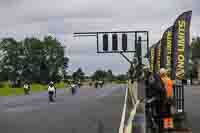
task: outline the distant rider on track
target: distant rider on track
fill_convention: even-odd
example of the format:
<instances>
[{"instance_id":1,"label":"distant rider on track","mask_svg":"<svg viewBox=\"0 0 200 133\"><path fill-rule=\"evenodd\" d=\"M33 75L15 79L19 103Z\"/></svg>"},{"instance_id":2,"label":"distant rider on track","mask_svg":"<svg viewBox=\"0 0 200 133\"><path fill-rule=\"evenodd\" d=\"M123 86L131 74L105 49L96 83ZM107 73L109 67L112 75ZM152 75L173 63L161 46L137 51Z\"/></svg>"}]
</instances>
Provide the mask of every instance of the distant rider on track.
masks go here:
<instances>
[{"instance_id":1,"label":"distant rider on track","mask_svg":"<svg viewBox=\"0 0 200 133\"><path fill-rule=\"evenodd\" d=\"M55 89L54 84L55 83L51 82L50 81L48 89L49 99L50 102L54 102L55 100L53 98L54 95L56 98L56 87Z\"/></svg>"}]
</instances>

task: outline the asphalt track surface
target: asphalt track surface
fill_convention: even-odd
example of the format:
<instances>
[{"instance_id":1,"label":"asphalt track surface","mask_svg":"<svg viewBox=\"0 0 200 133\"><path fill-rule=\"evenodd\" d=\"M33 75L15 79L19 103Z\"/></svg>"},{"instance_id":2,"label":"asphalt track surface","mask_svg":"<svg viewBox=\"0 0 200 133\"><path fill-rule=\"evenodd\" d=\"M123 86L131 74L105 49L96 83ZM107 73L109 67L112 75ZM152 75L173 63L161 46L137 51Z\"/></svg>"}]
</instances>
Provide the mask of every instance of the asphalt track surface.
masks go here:
<instances>
[{"instance_id":1,"label":"asphalt track surface","mask_svg":"<svg viewBox=\"0 0 200 133\"><path fill-rule=\"evenodd\" d=\"M0 133L117 133L120 123L123 106L125 91L125 85L107 85L103 88L99 88L97 89L89 87L84 87L79 90L75 96L72 96L69 91L59 90L55 103L48 103L48 96L46 92L42 93L33 94L29 96L5 97L0 97Z\"/></svg>"},{"instance_id":2,"label":"asphalt track surface","mask_svg":"<svg viewBox=\"0 0 200 133\"><path fill-rule=\"evenodd\" d=\"M188 126L192 128L192 133L200 133L200 86L185 86L185 111L187 112Z\"/></svg>"}]
</instances>

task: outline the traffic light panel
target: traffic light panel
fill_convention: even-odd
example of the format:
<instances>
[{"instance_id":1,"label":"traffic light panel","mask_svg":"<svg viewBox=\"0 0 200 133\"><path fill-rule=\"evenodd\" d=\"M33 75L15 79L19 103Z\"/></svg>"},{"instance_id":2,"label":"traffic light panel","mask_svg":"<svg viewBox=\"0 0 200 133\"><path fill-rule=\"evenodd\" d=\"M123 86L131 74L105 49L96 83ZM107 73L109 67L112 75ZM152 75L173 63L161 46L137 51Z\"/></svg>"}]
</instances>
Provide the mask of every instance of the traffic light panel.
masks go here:
<instances>
[{"instance_id":1,"label":"traffic light panel","mask_svg":"<svg viewBox=\"0 0 200 133\"><path fill-rule=\"evenodd\" d=\"M103 51L108 51L108 36L109 35L105 34L103 36Z\"/></svg>"},{"instance_id":2,"label":"traffic light panel","mask_svg":"<svg viewBox=\"0 0 200 133\"><path fill-rule=\"evenodd\" d=\"M122 50L125 51L127 50L127 34L122 34Z\"/></svg>"},{"instance_id":3,"label":"traffic light panel","mask_svg":"<svg viewBox=\"0 0 200 133\"><path fill-rule=\"evenodd\" d=\"M118 39L117 34L112 34L112 49L113 51L117 51L118 49Z\"/></svg>"}]
</instances>

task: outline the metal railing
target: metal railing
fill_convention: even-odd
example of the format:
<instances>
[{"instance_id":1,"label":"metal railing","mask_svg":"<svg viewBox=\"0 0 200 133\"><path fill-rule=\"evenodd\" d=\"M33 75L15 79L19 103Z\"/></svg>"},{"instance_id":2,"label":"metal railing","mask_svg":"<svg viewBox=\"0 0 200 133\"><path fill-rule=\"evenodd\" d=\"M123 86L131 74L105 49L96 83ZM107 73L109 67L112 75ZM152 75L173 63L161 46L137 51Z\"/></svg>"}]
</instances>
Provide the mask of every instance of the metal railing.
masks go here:
<instances>
[{"instance_id":1,"label":"metal railing","mask_svg":"<svg viewBox=\"0 0 200 133\"><path fill-rule=\"evenodd\" d=\"M174 96L175 102L176 112L179 113L183 113L184 111L184 86L181 82L180 84L175 84L173 88L174 90Z\"/></svg>"},{"instance_id":2,"label":"metal railing","mask_svg":"<svg viewBox=\"0 0 200 133\"><path fill-rule=\"evenodd\" d=\"M140 100L138 98L138 85L137 81L134 81L133 84L130 80L128 83L128 88L126 88L126 92L124 101L124 105L122 114L120 126L119 131L119 133L132 133L133 129L134 128L132 128L134 124L133 121L136 115L137 110L139 103L140 105ZM128 101L128 99L130 100L131 104L128 104L127 106ZM125 116L128 115L128 119L125 119ZM127 107L128 108L130 108L130 111L127 111ZM128 105L131 106L129 107L128 106ZM127 113L129 114L126 114Z\"/></svg>"}]
</instances>

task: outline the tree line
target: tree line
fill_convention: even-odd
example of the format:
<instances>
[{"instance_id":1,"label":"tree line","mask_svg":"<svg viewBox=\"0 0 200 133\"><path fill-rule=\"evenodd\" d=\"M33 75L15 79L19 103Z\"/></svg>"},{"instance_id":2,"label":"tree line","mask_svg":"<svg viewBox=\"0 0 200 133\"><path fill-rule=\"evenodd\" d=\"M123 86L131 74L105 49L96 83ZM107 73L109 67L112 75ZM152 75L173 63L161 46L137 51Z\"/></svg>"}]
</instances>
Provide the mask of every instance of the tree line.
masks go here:
<instances>
[{"instance_id":1,"label":"tree line","mask_svg":"<svg viewBox=\"0 0 200 133\"><path fill-rule=\"evenodd\" d=\"M94 81L103 80L107 80L105 81L111 82L115 80L117 80L124 81L128 79L128 78L127 74L123 74L115 75L113 74L112 70L108 69L107 71L105 70L97 70L90 76L85 76L85 74L82 69L83 68L79 68L74 72L73 73L71 77L72 79L77 81L78 80L85 80L83 79L88 78Z\"/></svg>"},{"instance_id":2,"label":"tree line","mask_svg":"<svg viewBox=\"0 0 200 133\"><path fill-rule=\"evenodd\" d=\"M192 39L191 47L190 52L191 52L190 57L191 61L189 66L190 70L189 73L193 79L194 78L197 79L198 75L198 66L200 59L200 51L199 53L200 49L200 37L196 37Z\"/></svg>"},{"instance_id":3,"label":"tree line","mask_svg":"<svg viewBox=\"0 0 200 133\"><path fill-rule=\"evenodd\" d=\"M64 56L64 48L59 41L51 36L45 36L42 41L34 37L28 38L23 39L25 40L18 41L13 38L3 38L0 43L0 78L1 81L11 81L17 84L17 83L21 81L25 81L40 82L45 83L51 80L53 81L57 81L62 79L65 78L66 74L66 68L68 67L68 63L69 59Z\"/></svg>"}]
</instances>

